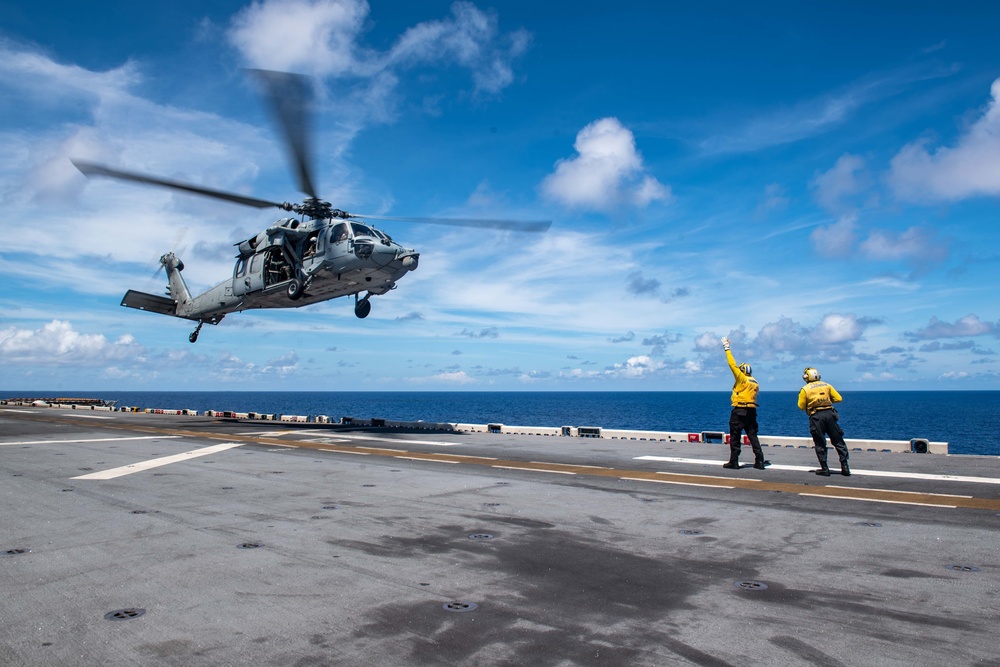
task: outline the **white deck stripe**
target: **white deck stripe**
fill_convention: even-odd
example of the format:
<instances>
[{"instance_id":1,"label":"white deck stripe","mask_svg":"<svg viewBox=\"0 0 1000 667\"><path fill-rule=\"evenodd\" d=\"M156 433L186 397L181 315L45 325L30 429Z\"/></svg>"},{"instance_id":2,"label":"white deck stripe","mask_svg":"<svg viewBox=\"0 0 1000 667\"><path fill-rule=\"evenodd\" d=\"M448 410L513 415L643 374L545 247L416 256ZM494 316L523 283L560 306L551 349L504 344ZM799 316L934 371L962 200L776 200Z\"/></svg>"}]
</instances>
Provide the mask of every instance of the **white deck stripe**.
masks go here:
<instances>
[{"instance_id":1,"label":"white deck stripe","mask_svg":"<svg viewBox=\"0 0 1000 667\"><path fill-rule=\"evenodd\" d=\"M905 494L927 496L932 496L950 498L970 499L975 496L969 495L961 495L912 491L892 490L891 493L901 494ZM833 485L827 484L825 488L843 489L850 490L857 490L857 487L852 487Z\"/></svg>"},{"instance_id":2,"label":"white deck stripe","mask_svg":"<svg viewBox=\"0 0 1000 667\"><path fill-rule=\"evenodd\" d=\"M569 475L575 475L578 473L567 471L551 470L534 468L515 466L509 466L493 465L492 468L525 471L540 472Z\"/></svg>"},{"instance_id":3,"label":"white deck stripe","mask_svg":"<svg viewBox=\"0 0 1000 667\"><path fill-rule=\"evenodd\" d=\"M179 454L155 459L108 470L91 473L71 478L77 480L107 480L195 458L208 455L244 445L247 443L235 442L229 442L186 452Z\"/></svg>"},{"instance_id":4,"label":"white deck stripe","mask_svg":"<svg viewBox=\"0 0 1000 667\"><path fill-rule=\"evenodd\" d=\"M460 463L457 461L452 461L435 459L419 457L415 456L394 456L394 458L418 461L423 461L440 463L455 464Z\"/></svg>"},{"instance_id":5,"label":"white deck stripe","mask_svg":"<svg viewBox=\"0 0 1000 667\"><path fill-rule=\"evenodd\" d=\"M731 486L686 482L667 480L652 479L646 478L621 477L622 480L639 481L679 485L702 487L717 488L732 489L736 487Z\"/></svg>"},{"instance_id":6,"label":"white deck stripe","mask_svg":"<svg viewBox=\"0 0 1000 667\"><path fill-rule=\"evenodd\" d=\"M418 444L438 446L454 446L462 444L458 442L432 441L428 440L416 440L400 438L394 438L363 435L358 436L347 434L338 433L335 437L351 440L376 441L387 442L398 444Z\"/></svg>"},{"instance_id":7,"label":"white deck stripe","mask_svg":"<svg viewBox=\"0 0 1000 667\"><path fill-rule=\"evenodd\" d=\"M95 419L108 420L115 418L110 416L94 415L88 415L76 413L54 413L53 416L65 417L84 418Z\"/></svg>"},{"instance_id":8,"label":"white deck stripe","mask_svg":"<svg viewBox=\"0 0 1000 667\"><path fill-rule=\"evenodd\" d=\"M656 474L675 475L682 475L688 477L695 477L709 479L715 479L727 481L730 481L734 478L726 476L700 475L685 473L678 473L674 471L657 471ZM762 480L758 479L741 477L739 481L746 482L761 482Z\"/></svg>"},{"instance_id":9,"label":"white deck stripe","mask_svg":"<svg viewBox=\"0 0 1000 667\"><path fill-rule=\"evenodd\" d=\"M852 475L862 476L949 481L988 484L1000 484L1000 478L993 478L938 474L864 470L851 468ZM689 464L720 466L725 460L710 460L674 457L652 456L648 455L633 458L637 460L662 461ZM815 470L817 466L800 466L774 464L766 466L770 469L808 472ZM830 471L835 475L839 475L835 465Z\"/></svg>"},{"instance_id":10,"label":"white deck stripe","mask_svg":"<svg viewBox=\"0 0 1000 667\"><path fill-rule=\"evenodd\" d=\"M89 443L92 442L108 442L129 441L179 438L183 436L140 436L136 437L112 438L82 439L60 440L25 441L11 442L0 442L0 446L17 445L59 444Z\"/></svg>"},{"instance_id":11,"label":"white deck stripe","mask_svg":"<svg viewBox=\"0 0 1000 667\"><path fill-rule=\"evenodd\" d=\"M800 493L796 495L804 496L825 498L841 500L845 499L872 502L877 502L895 504L913 505L920 506L956 509L956 506L950 505L941 505L937 504L912 502L870 498L849 496L830 495L822 494Z\"/></svg>"}]
</instances>

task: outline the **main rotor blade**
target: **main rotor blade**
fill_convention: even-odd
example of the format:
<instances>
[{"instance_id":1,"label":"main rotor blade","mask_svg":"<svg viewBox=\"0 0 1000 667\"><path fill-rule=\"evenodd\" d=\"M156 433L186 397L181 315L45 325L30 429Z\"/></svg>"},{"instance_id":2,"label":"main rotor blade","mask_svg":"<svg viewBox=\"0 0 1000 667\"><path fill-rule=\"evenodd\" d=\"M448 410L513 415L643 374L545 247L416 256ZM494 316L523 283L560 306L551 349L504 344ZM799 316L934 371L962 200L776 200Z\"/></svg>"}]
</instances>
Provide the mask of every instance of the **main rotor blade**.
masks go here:
<instances>
[{"instance_id":1,"label":"main rotor blade","mask_svg":"<svg viewBox=\"0 0 1000 667\"><path fill-rule=\"evenodd\" d=\"M480 228L491 228L530 232L543 232L549 229L552 220L536 221L503 220L493 219L443 218L397 217L356 214L349 214L353 217L376 220L404 222Z\"/></svg>"},{"instance_id":2,"label":"main rotor blade","mask_svg":"<svg viewBox=\"0 0 1000 667\"><path fill-rule=\"evenodd\" d=\"M71 159L72 163L84 174L88 176L102 176L152 185L162 186L200 195L207 196L257 208L268 208L272 207L285 208L283 204L227 192L202 187L140 173L118 170L94 163Z\"/></svg>"},{"instance_id":3,"label":"main rotor blade","mask_svg":"<svg viewBox=\"0 0 1000 667\"><path fill-rule=\"evenodd\" d=\"M267 99L282 131L293 167L297 173L300 190L312 198L318 198L312 176L313 171L310 149L312 136L308 106L311 100L311 94L308 78L302 75L261 69L250 70L264 84Z\"/></svg>"}]
</instances>

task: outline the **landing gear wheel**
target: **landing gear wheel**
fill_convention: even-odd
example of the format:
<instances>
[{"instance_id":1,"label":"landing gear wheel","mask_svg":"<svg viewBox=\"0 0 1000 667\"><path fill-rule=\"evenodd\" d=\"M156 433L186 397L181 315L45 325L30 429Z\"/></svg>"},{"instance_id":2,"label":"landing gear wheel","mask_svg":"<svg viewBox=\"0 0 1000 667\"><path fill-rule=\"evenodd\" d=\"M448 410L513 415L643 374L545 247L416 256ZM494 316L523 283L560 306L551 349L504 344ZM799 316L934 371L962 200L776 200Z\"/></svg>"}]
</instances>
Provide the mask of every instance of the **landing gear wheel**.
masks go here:
<instances>
[{"instance_id":1,"label":"landing gear wheel","mask_svg":"<svg viewBox=\"0 0 1000 667\"><path fill-rule=\"evenodd\" d=\"M363 319L368 316L371 310L371 302L367 299L359 300L355 307L355 313L358 318Z\"/></svg>"},{"instance_id":2,"label":"landing gear wheel","mask_svg":"<svg viewBox=\"0 0 1000 667\"><path fill-rule=\"evenodd\" d=\"M189 340L192 344L196 342L198 338L198 332L194 332L189 335Z\"/></svg>"},{"instance_id":3,"label":"landing gear wheel","mask_svg":"<svg viewBox=\"0 0 1000 667\"><path fill-rule=\"evenodd\" d=\"M300 299L304 291L304 284L298 279L292 279L287 286L287 295L290 300L296 300Z\"/></svg>"}]
</instances>

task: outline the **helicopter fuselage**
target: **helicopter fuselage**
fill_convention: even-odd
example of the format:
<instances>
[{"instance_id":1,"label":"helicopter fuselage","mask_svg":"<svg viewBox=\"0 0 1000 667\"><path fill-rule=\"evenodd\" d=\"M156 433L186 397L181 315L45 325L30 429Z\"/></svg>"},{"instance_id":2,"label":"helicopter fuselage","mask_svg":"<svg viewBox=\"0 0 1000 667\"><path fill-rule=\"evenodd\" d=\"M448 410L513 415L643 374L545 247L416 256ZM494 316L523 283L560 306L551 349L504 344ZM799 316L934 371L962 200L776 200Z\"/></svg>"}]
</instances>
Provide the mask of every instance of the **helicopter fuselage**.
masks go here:
<instances>
[{"instance_id":1,"label":"helicopter fuselage","mask_svg":"<svg viewBox=\"0 0 1000 667\"><path fill-rule=\"evenodd\" d=\"M418 266L419 253L398 244L386 234L362 222L326 218L304 220L285 218L263 232L238 244L239 251L232 276L196 297L190 294L182 276L183 264L173 253L166 253L160 260L168 275L168 299L131 290L123 297L122 305L196 321L200 324L190 338L194 342L203 323L217 324L228 313L258 308L282 308L299 307L344 296L366 294L363 298L356 296L355 314L363 319L370 311L370 296L383 294L394 288L399 279Z\"/></svg>"}]
</instances>

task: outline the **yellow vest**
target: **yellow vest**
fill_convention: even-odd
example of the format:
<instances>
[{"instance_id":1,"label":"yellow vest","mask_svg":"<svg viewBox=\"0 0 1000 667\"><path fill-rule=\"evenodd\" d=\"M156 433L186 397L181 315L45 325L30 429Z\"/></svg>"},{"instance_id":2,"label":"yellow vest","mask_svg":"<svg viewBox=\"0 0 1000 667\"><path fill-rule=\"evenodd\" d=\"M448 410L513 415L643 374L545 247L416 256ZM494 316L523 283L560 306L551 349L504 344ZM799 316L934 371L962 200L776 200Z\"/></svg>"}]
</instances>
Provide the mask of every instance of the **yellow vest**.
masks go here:
<instances>
[{"instance_id":1,"label":"yellow vest","mask_svg":"<svg viewBox=\"0 0 1000 667\"><path fill-rule=\"evenodd\" d=\"M832 385L821 381L815 381L807 384L799 391L798 404L799 409L805 410L810 416L818 411L831 408L835 402L840 402L842 398Z\"/></svg>"},{"instance_id":2,"label":"yellow vest","mask_svg":"<svg viewBox=\"0 0 1000 667\"><path fill-rule=\"evenodd\" d=\"M733 356L729 350L726 350L727 360L730 368L734 376L735 382L732 392L731 401L733 407L757 407L757 403L756 399L759 390L759 386L756 380L751 376L746 375L737 365Z\"/></svg>"}]
</instances>

